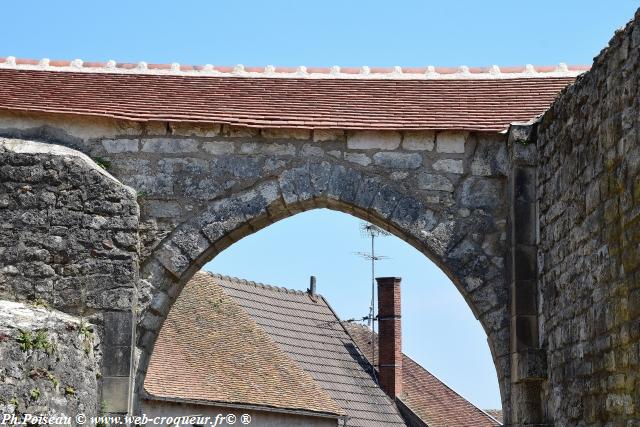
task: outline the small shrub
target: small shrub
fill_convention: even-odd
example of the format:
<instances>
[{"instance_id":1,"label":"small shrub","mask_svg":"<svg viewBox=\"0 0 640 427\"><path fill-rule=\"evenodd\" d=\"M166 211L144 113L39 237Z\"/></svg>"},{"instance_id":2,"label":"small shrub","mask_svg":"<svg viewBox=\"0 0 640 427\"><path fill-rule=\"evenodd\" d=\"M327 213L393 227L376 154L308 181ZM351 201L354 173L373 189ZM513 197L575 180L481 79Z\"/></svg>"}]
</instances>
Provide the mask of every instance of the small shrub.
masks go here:
<instances>
[{"instance_id":1,"label":"small shrub","mask_svg":"<svg viewBox=\"0 0 640 427\"><path fill-rule=\"evenodd\" d=\"M39 388L35 388L30 390L30 395L32 400L37 400L40 398L41 394L41 392Z\"/></svg>"}]
</instances>

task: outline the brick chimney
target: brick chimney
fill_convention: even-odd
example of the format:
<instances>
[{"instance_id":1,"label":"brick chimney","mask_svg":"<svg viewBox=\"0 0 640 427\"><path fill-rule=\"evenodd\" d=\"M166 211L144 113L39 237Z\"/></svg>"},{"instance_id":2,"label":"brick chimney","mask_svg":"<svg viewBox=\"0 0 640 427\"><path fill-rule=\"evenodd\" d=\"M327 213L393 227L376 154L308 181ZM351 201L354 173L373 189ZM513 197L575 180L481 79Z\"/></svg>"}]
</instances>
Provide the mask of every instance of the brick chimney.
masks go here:
<instances>
[{"instance_id":1,"label":"brick chimney","mask_svg":"<svg viewBox=\"0 0 640 427\"><path fill-rule=\"evenodd\" d=\"M378 289L378 343L379 383L381 388L393 399L402 393L402 357L401 334L401 296L400 287L401 277L382 277L376 278Z\"/></svg>"}]
</instances>

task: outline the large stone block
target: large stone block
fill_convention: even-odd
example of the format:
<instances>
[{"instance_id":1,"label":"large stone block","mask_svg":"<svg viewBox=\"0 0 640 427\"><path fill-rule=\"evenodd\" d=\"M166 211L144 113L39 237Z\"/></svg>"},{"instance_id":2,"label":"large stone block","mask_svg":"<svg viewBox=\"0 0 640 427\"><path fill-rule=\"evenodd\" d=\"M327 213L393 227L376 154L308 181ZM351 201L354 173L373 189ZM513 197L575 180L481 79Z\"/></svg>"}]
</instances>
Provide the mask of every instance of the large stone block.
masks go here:
<instances>
[{"instance_id":1,"label":"large stone block","mask_svg":"<svg viewBox=\"0 0 640 427\"><path fill-rule=\"evenodd\" d=\"M446 177L442 175L433 174L425 173L419 173L417 177L418 188L425 190L444 191L449 192L453 192L454 187L451 181Z\"/></svg>"},{"instance_id":2,"label":"large stone block","mask_svg":"<svg viewBox=\"0 0 640 427\"><path fill-rule=\"evenodd\" d=\"M202 146L203 151L209 154L215 155L228 154L232 154L235 150L235 146L233 142L229 141L220 141L217 140L213 141L208 141L203 143Z\"/></svg>"},{"instance_id":3,"label":"large stone block","mask_svg":"<svg viewBox=\"0 0 640 427\"><path fill-rule=\"evenodd\" d=\"M422 156L418 153L411 153L385 152L378 152L372 156L375 165L390 169L418 169L422 164Z\"/></svg>"},{"instance_id":4,"label":"large stone block","mask_svg":"<svg viewBox=\"0 0 640 427\"><path fill-rule=\"evenodd\" d=\"M343 130L335 129L315 129L313 132L313 142L334 141L341 141L344 139L345 133Z\"/></svg>"},{"instance_id":5,"label":"large stone block","mask_svg":"<svg viewBox=\"0 0 640 427\"><path fill-rule=\"evenodd\" d=\"M367 150L371 149L394 150L398 148L402 139L402 135L398 132L390 131L356 131L349 134L347 138L347 148L352 149L358 149Z\"/></svg>"},{"instance_id":6,"label":"large stone block","mask_svg":"<svg viewBox=\"0 0 640 427\"><path fill-rule=\"evenodd\" d=\"M118 139L116 140L103 140L102 145L106 152L112 154L131 152L137 152L139 149L139 139Z\"/></svg>"},{"instance_id":7,"label":"large stone block","mask_svg":"<svg viewBox=\"0 0 640 427\"><path fill-rule=\"evenodd\" d=\"M198 151L198 142L192 139L170 138L154 138L150 139L142 139L142 150L140 151L151 153L190 153Z\"/></svg>"},{"instance_id":8,"label":"large stone block","mask_svg":"<svg viewBox=\"0 0 640 427\"><path fill-rule=\"evenodd\" d=\"M440 159L433 163L432 167L435 171L448 173L459 174L463 174L464 170L463 161L454 159Z\"/></svg>"},{"instance_id":9,"label":"large stone block","mask_svg":"<svg viewBox=\"0 0 640 427\"><path fill-rule=\"evenodd\" d=\"M473 177L469 177L463 181L459 199L461 206L472 208L484 208L493 209L502 206L505 202L506 196L502 180Z\"/></svg>"},{"instance_id":10,"label":"large stone block","mask_svg":"<svg viewBox=\"0 0 640 427\"><path fill-rule=\"evenodd\" d=\"M406 150L425 151L432 151L434 147L435 143L435 132L431 131L410 131L404 133L402 144L402 148Z\"/></svg>"},{"instance_id":11,"label":"large stone block","mask_svg":"<svg viewBox=\"0 0 640 427\"><path fill-rule=\"evenodd\" d=\"M345 154L345 160L355 163L356 163L362 166L367 166L372 163L372 161L370 157L366 154L362 153L352 153L348 152L346 153Z\"/></svg>"},{"instance_id":12,"label":"large stone block","mask_svg":"<svg viewBox=\"0 0 640 427\"><path fill-rule=\"evenodd\" d=\"M311 137L311 131L307 129L293 128L273 128L271 129L263 129L261 133L264 138L269 139L288 139L309 140Z\"/></svg>"},{"instance_id":13,"label":"large stone block","mask_svg":"<svg viewBox=\"0 0 640 427\"><path fill-rule=\"evenodd\" d=\"M437 152L444 153L465 153L465 143L468 136L468 132L461 132L445 131L443 132L439 132L436 137L437 141Z\"/></svg>"}]
</instances>

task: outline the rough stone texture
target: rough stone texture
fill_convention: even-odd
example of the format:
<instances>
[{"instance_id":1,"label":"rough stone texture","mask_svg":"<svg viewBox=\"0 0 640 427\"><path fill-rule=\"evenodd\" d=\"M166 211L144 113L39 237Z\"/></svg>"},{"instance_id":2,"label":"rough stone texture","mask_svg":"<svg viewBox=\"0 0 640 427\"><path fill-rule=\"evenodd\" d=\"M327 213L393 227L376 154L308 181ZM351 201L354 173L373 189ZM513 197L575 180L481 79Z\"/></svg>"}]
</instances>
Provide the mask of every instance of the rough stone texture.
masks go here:
<instances>
[{"instance_id":1,"label":"rough stone texture","mask_svg":"<svg viewBox=\"0 0 640 427\"><path fill-rule=\"evenodd\" d=\"M20 421L25 414L54 417L67 414L71 419L69 425L77 425L74 416L79 413L85 413L88 417L97 415L101 410L98 384L100 375L101 347L99 337L93 326L78 318L57 311L10 301L0 300L0 393L0 413L16 415Z\"/></svg>"},{"instance_id":2,"label":"rough stone texture","mask_svg":"<svg viewBox=\"0 0 640 427\"><path fill-rule=\"evenodd\" d=\"M121 184L84 154L63 146L20 140L0 138L0 298L45 305L72 315L81 316L93 325L104 325L98 332L106 334L100 337L105 355L124 354L119 360L101 359L102 383L118 378L125 378L125 387L117 390L116 394L127 395L131 346L132 312L138 275L138 223L139 213L135 192ZM102 399L110 403L113 396L103 392ZM120 145L114 140L100 147L114 147ZM114 411L126 411L126 407L111 406ZM120 154L133 152L129 150L114 150ZM122 146L130 146L128 138Z\"/></svg>"},{"instance_id":3,"label":"rough stone texture","mask_svg":"<svg viewBox=\"0 0 640 427\"><path fill-rule=\"evenodd\" d=\"M442 172L458 174L462 174L464 172L463 167L463 163L461 160L451 159L439 159L433 164L433 168L435 171Z\"/></svg>"},{"instance_id":4,"label":"rough stone texture","mask_svg":"<svg viewBox=\"0 0 640 427\"><path fill-rule=\"evenodd\" d=\"M390 169L416 169L420 167L422 163L422 156L417 153L406 153L384 152L374 154L373 159L375 164Z\"/></svg>"},{"instance_id":5,"label":"rough stone texture","mask_svg":"<svg viewBox=\"0 0 640 427\"><path fill-rule=\"evenodd\" d=\"M142 123L46 114L0 112L0 136L41 141L47 144L2 140L0 147L0 298L43 303L73 314L83 314L96 327L104 357L100 362L102 398L122 412L129 378L131 341L136 340L136 385L141 386L157 334L178 293L197 269L236 241L276 221L307 209L326 208L343 211L385 227L428 256L451 278L486 331L498 375L506 425L639 426L640 292L640 97L638 81L640 62L640 26L633 22L617 34L591 70L563 93L537 126L512 126L509 136L475 132L370 131L258 129L229 126L149 122ZM22 355L14 352L15 320L3 318L0 307L0 354L16 367ZM0 379L24 396L38 379L26 379L17 367ZM137 190L140 218L135 195L71 147L102 163L114 177ZM75 338L73 331L66 335L52 323L52 336L61 343ZM31 329L41 328L40 311L31 308ZM131 307L141 310L134 336ZM63 367L53 366L72 379L74 374ZM136 282L138 301L132 300ZM142 263L138 270L138 243Z\"/></svg>"},{"instance_id":6,"label":"rough stone texture","mask_svg":"<svg viewBox=\"0 0 640 427\"><path fill-rule=\"evenodd\" d=\"M636 20L615 35L610 44L595 60L593 68L564 92L542 119L538 129L539 166L538 171L538 201L540 213L539 250L540 321L539 325L541 342L547 352L548 380L545 384L543 400L548 422L556 425L603 426L640 426L640 135L640 86L640 13L636 13Z\"/></svg>"},{"instance_id":7,"label":"rough stone texture","mask_svg":"<svg viewBox=\"0 0 640 427\"><path fill-rule=\"evenodd\" d=\"M192 274L214 256L239 239L280 219L304 210L323 207L342 211L379 224L405 240L436 262L452 279L485 329L495 361L505 406L509 406L509 294L505 273L507 200L492 193L505 189L507 166L506 135L492 135L488 144L487 134L469 133L464 144L455 144L445 152L435 150L433 132L359 132L323 131L289 133L224 126L215 136L202 136L185 128L177 136L168 125L162 135L160 126L147 133L99 136L86 130L87 126L78 124L79 134L68 123L64 129L42 123L49 119L35 118L31 129L23 117L19 128L0 128L0 135L37 139L74 148L103 161L112 175L136 190L141 214L139 228L142 260L138 293L141 312L137 333L139 365L137 384L141 383L156 336L175 298ZM476 176L466 173L474 161L492 165L483 176ZM121 241L136 241L124 235ZM118 347L118 341L104 343ZM89 223L102 223L93 217ZM483 150L475 149L483 142Z\"/></svg>"},{"instance_id":8,"label":"rough stone texture","mask_svg":"<svg viewBox=\"0 0 640 427\"><path fill-rule=\"evenodd\" d=\"M138 266L137 249L138 208L133 192L120 184L85 156L67 148L26 141L0 139L0 214L2 218L0 233L0 297L18 301L44 300L51 306L72 314L84 314L106 309L129 309Z\"/></svg>"}]
</instances>

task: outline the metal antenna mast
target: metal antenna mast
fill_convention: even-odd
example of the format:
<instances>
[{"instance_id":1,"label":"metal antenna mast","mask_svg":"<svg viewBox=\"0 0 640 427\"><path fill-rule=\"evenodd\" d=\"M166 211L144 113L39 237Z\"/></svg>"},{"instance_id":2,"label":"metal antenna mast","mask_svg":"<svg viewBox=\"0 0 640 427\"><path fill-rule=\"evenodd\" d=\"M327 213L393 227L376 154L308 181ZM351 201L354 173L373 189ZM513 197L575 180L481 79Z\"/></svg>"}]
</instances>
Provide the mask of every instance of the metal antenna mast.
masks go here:
<instances>
[{"instance_id":1,"label":"metal antenna mast","mask_svg":"<svg viewBox=\"0 0 640 427\"><path fill-rule=\"evenodd\" d=\"M371 299L368 318L368 324L371 329L371 352L373 373L375 379L375 296L375 262L380 260L389 259L389 257L375 254L375 238L379 236L388 236L390 233L372 224L366 222L362 222L360 228L362 237L369 238L371 239L371 253L361 252L355 252L355 254L363 258L371 261Z\"/></svg>"}]
</instances>

